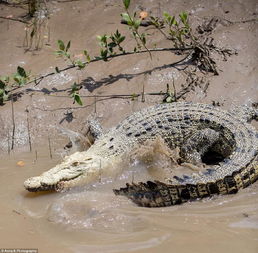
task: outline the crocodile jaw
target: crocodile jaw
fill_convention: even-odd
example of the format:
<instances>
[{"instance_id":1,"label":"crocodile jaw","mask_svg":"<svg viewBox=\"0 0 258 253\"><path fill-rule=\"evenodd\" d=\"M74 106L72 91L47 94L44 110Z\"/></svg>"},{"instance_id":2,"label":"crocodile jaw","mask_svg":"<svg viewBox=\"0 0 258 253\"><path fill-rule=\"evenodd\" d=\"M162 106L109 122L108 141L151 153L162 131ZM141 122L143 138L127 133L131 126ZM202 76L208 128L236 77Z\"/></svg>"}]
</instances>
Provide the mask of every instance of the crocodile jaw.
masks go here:
<instances>
[{"instance_id":1,"label":"crocodile jaw","mask_svg":"<svg viewBox=\"0 0 258 253\"><path fill-rule=\"evenodd\" d=\"M41 177L39 176L35 177L32 177L28 179L24 182L24 185L25 189L31 192L44 191L51 190L55 188L55 186L51 187L51 185L46 185L46 187L43 187L45 186L41 184Z\"/></svg>"},{"instance_id":2,"label":"crocodile jaw","mask_svg":"<svg viewBox=\"0 0 258 253\"><path fill-rule=\"evenodd\" d=\"M61 180L53 177L46 178L45 175L43 178L42 176L32 177L28 179L24 182L24 185L25 189L31 192L48 191L62 191L63 189L71 187L76 185L75 180L77 183L77 185L80 185L79 182L86 181L82 174L79 174L73 178ZM65 177L64 173L60 173L63 174Z\"/></svg>"},{"instance_id":3,"label":"crocodile jaw","mask_svg":"<svg viewBox=\"0 0 258 253\"><path fill-rule=\"evenodd\" d=\"M29 178L24 182L24 186L26 190L33 192L42 191L59 191L65 188L89 183L94 181L99 177L101 168L103 168L105 162L102 157L95 156L85 152L77 152L72 155L65 158L63 162L39 176Z\"/></svg>"}]
</instances>

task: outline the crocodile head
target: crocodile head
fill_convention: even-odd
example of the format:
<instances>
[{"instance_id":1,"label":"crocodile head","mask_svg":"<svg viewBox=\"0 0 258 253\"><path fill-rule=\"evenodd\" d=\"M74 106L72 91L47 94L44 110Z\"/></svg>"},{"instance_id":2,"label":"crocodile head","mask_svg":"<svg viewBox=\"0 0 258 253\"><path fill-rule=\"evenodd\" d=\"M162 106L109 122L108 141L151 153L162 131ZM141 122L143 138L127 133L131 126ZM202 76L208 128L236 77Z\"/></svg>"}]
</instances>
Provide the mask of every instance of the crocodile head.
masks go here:
<instances>
[{"instance_id":1,"label":"crocodile head","mask_svg":"<svg viewBox=\"0 0 258 253\"><path fill-rule=\"evenodd\" d=\"M62 189L71 187L75 185L87 184L99 178L100 174L100 170L104 165L104 161L102 157L91 155L86 152L77 152L65 158L64 161L46 172L45 172L39 176L28 178L24 183L25 188L29 191L33 192L42 191L61 191Z\"/></svg>"}]
</instances>

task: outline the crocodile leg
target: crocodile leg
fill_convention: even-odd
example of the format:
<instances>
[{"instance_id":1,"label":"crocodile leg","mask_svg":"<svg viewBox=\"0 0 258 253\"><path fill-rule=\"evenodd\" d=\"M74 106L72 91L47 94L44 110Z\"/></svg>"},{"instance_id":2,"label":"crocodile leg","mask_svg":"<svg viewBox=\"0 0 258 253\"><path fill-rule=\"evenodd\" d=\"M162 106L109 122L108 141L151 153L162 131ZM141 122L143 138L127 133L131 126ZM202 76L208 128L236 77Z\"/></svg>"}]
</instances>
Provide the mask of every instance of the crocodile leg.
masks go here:
<instances>
[{"instance_id":1,"label":"crocodile leg","mask_svg":"<svg viewBox=\"0 0 258 253\"><path fill-rule=\"evenodd\" d=\"M98 121L96 117L94 118L92 118L88 120L89 131L94 140L95 142L95 140L100 138L103 134L104 133L103 128L99 121Z\"/></svg>"},{"instance_id":2,"label":"crocodile leg","mask_svg":"<svg viewBox=\"0 0 258 253\"><path fill-rule=\"evenodd\" d=\"M258 120L258 105L256 104L251 105L253 106L244 105L238 106L236 106L232 109L228 111L232 114L238 115L237 116L237 117L246 121L249 122L252 120Z\"/></svg>"},{"instance_id":3,"label":"crocodile leg","mask_svg":"<svg viewBox=\"0 0 258 253\"><path fill-rule=\"evenodd\" d=\"M197 131L188 138L183 144L181 148L180 155L184 162L192 163L193 164L197 165L201 163L202 163L202 157L212 146L216 142L219 140L219 133L212 129L208 128L200 130Z\"/></svg>"},{"instance_id":4,"label":"crocodile leg","mask_svg":"<svg viewBox=\"0 0 258 253\"><path fill-rule=\"evenodd\" d=\"M84 136L84 135L74 131L68 129L60 128L59 129L63 135L67 136L70 140L70 142L64 147L67 148L68 148L71 153L73 153L79 151L83 151L87 149L91 144L87 137Z\"/></svg>"},{"instance_id":5,"label":"crocodile leg","mask_svg":"<svg viewBox=\"0 0 258 253\"><path fill-rule=\"evenodd\" d=\"M96 140L100 138L104 131L100 123L96 118L92 118L87 121L88 129L84 134L79 133L68 129L60 128L59 129L62 134L67 136L70 140L70 142L64 147L70 150L70 154L79 151L84 151L88 149L95 141Z\"/></svg>"}]
</instances>

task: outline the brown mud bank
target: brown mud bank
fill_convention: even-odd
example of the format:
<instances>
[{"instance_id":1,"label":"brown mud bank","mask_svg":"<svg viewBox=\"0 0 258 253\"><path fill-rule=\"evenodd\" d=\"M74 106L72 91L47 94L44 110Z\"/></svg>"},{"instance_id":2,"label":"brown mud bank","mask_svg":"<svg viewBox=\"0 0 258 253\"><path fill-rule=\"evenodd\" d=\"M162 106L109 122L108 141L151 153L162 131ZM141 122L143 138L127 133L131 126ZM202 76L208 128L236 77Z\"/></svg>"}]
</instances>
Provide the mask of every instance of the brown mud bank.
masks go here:
<instances>
[{"instance_id":1,"label":"brown mud bank","mask_svg":"<svg viewBox=\"0 0 258 253\"><path fill-rule=\"evenodd\" d=\"M42 194L29 194L23 188L23 181L52 167L60 161L64 153L62 148L68 139L60 135L58 128L66 128L76 131L84 131L87 117L96 112L105 128L113 126L126 116L139 109L162 101L162 96L144 96L144 103L141 96L133 100L122 97L118 98L94 97L104 95L146 93L165 91L168 83L172 86L173 81L178 93L185 78L179 66L170 66L174 62L180 60L182 56L166 52L157 52L152 54L152 60L145 54L120 57L107 62L92 63L83 71L72 70L51 76L41 81L38 85L32 84L17 90L18 99L12 103L8 101L5 105L0 107L0 165L1 247L8 248L37 248L41 252L169 252L173 249L179 252L258 252L257 183L233 196L220 196L179 206L152 210L137 207L127 200L114 196L111 190L115 187L116 182L108 179L94 185L64 193ZM205 88L197 85L183 97L188 101L207 103L218 103L226 109L237 104L249 104L258 102L258 50L257 46L258 26L257 22L234 22L257 18L258 10L257 0L235 1L146 1L132 1L132 10L145 10L153 15L160 16L164 10L175 15L184 10L190 14L190 22L195 27L210 18L215 17L233 22L219 22L211 35L219 46L236 49L239 54L230 56L226 62L218 59L217 64L219 76L207 75L209 85ZM0 54L0 75L14 73L18 64L36 74L43 74L53 71L56 66L67 66L64 62L54 56L57 40L72 41L71 51L80 57L82 50L86 49L94 55L98 54L96 35L108 34L118 29L130 39L125 46L130 49L135 44L126 27L120 23L120 13L123 12L122 1L108 0L98 1L51 2L51 14L49 22L50 38L40 51L26 50L22 47L25 34L23 23L0 18ZM67 90L75 80L83 86L81 92L84 106L77 106L67 94ZM0 16L8 16L21 17L25 11L21 8L0 4ZM169 46L161 35L147 28L147 33L154 34L149 41L149 46L161 45L163 47ZM128 173L123 173L117 182L131 181L133 167ZM144 177L144 170L139 166L137 174L138 178Z\"/></svg>"}]
</instances>

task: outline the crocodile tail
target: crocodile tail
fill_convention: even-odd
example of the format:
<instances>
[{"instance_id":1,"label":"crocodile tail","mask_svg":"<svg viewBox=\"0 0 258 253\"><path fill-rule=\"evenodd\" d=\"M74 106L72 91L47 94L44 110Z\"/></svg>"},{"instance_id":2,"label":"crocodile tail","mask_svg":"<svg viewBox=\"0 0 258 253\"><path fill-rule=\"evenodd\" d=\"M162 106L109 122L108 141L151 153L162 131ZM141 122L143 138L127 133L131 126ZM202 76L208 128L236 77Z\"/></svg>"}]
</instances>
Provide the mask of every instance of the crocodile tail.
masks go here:
<instances>
[{"instance_id":1,"label":"crocodile tail","mask_svg":"<svg viewBox=\"0 0 258 253\"><path fill-rule=\"evenodd\" d=\"M148 181L145 183L141 182L136 184L136 183L129 184L127 183L125 188L115 189L113 190L116 195L123 195L129 198L135 203L140 206L147 207L162 207L174 205L183 203L189 201L211 196L215 194L232 194L237 193L239 189L244 188L254 182L258 179L258 161L255 160L245 168L243 168L236 172L232 174L214 182L191 184L168 184L158 181Z\"/></svg>"},{"instance_id":2,"label":"crocodile tail","mask_svg":"<svg viewBox=\"0 0 258 253\"><path fill-rule=\"evenodd\" d=\"M145 183L141 182L136 184L134 183L130 184L126 184L126 188L115 189L114 192L117 195L122 195L126 196L139 206L148 207L162 207L174 205L183 203L192 200L209 196L216 193L220 193L218 187L214 187L210 186L210 191L207 190L207 184L190 184L180 185L168 184L158 181L148 181Z\"/></svg>"}]
</instances>

